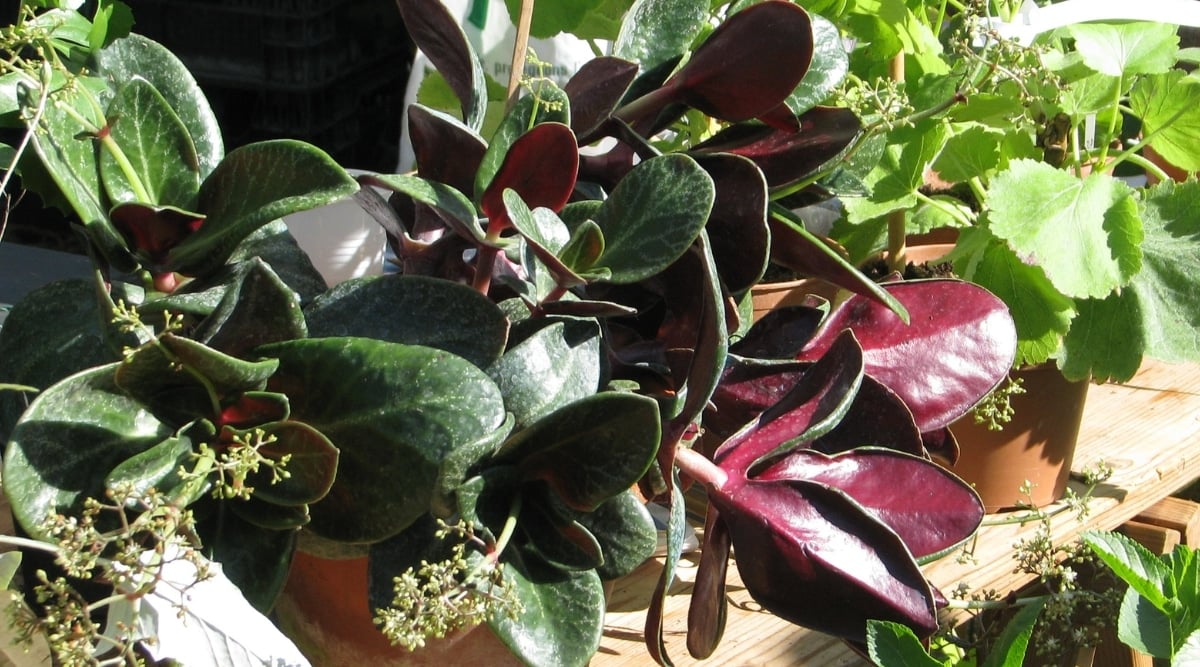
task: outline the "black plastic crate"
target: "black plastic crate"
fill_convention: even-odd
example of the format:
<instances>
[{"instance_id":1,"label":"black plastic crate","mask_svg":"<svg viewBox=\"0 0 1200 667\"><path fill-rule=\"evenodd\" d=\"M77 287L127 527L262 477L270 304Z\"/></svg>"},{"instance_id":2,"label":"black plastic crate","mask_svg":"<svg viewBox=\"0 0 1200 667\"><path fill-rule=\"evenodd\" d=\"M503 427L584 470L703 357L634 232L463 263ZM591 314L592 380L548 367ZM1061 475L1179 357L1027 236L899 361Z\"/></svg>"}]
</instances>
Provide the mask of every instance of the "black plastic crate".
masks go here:
<instances>
[{"instance_id":1,"label":"black plastic crate","mask_svg":"<svg viewBox=\"0 0 1200 667\"><path fill-rule=\"evenodd\" d=\"M382 56L363 52L359 27L346 20L348 0L223 0L204 2L188 0L131 0L136 31L163 43L184 60L197 78L229 85L275 88L309 88L326 84L340 76L359 59ZM405 39L398 35L395 42L402 43Z\"/></svg>"}]
</instances>

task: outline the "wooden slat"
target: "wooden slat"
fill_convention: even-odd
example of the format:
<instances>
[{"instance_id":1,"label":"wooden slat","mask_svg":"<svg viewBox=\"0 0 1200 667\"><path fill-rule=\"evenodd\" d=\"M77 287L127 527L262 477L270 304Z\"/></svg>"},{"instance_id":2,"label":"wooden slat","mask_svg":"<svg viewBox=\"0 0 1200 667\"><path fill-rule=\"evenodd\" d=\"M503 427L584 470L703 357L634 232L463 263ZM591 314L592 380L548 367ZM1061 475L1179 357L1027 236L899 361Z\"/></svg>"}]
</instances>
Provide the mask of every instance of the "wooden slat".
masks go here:
<instances>
[{"instance_id":1,"label":"wooden slat","mask_svg":"<svg viewBox=\"0 0 1200 667\"><path fill-rule=\"evenodd\" d=\"M1168 496L1155 503L1136 516L1134 520L1147 524L1155 525L1173 529L1181 533L1182 543L1194 548L1200 545L1200 504L1189 500Z\"/></svg>"},{"instance_id":2,"label":"wooden slat","mask_svg":"<svg viewBox=\"0 0 1200 667\"><path fill-rule=\"evenodd\" d=\"M1130 520L1120 526L1118 530L1156 554L1164 554L1170 551L1182 542L1182 535L1179 530L1143 522L1138 520Z\"/></svg>"},{"instance_id":3,"label":"wooden slat","mask_svg":"<svg viewBox=\"0 0 1200 667\"><path fill-rule=\"evenodd\" d=\"M1200 476L1200 365L1173 366L1149 361L1127 385L1105 385L1091 387L1073 470L1080 470L1103 459L1115 469L1112 478L1097 490L1089 515L1081 524L1065 513L1054 519L1051 532L1058 543L1074 539L1082 529L1115 529ZM687 603L695 565L684 564L665 604L665 643L675 665L763 665L831 667L858 667L869 664L837 639L797 627L760 610L746 593L732 567L729 586L730 611L724 639L715 654L702 663L689 657L685 647ZM1012 591L1024 586L1032 577L1013 574L1012 544L1036 530L1035 524L995 524L1009 515L991 517L976 541L974 563L959 563L951 556L925 568L930 579L944 591L952 591L961 581L975 590ZM644 608L655 579L655 562L639 570L645 581L622 584L614 594L614 610L609 614L601 648L591 664L599 667L651 665L643 643Z\"/></svg>"}]
</instances>

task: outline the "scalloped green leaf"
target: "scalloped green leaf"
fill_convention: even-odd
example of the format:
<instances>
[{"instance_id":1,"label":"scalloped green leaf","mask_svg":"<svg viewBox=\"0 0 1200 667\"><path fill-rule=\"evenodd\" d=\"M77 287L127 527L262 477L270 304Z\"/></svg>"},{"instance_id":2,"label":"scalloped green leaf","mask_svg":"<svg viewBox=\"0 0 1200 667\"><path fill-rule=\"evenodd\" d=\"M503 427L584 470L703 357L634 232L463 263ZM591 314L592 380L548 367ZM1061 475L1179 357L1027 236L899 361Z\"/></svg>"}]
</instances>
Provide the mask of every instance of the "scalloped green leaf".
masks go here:
<instances>
[{"instance_id":1,"label":"scalloped green leaf","mask_svg":"<svg viewBox=\"0 0 1200 667\"><path fill-rule=\"evenodd\" d=\"M1180 70L1173 70L1167 74L1144 77L1136 83L1130 94L1129 103L1134 113L1142 120L1143 126L1142 130L1148 142L1158 154L1170 164L1189 172L1200 170L1200 159L1195 148L1200 142L1200 106L1194 102L1200 95L1200 78L1186 74Z\"/></svg>"},{"instance_id":2,"label":"scalloped green leaf","mask_svg":"<svg viewBox=\"0 0 1200 667\"><path fill-rule=\"evenodd\" d=\"M1175 66L1176 56L1179 40L1176 26L1164 23L1140 22L1090 22L1073 24L1065 28L1074 40L1074 48L1082 57L1085 64L1100 73L1116 76L1165 73Z\"/></svg>"},{"instance_id":3,"label":"scalloped green leaf","mask_svg":"<svg viewBox=\"0 0 1200 667\"><path fill-rule=\"evenodd\" d=\"M1049 280L1064 295L1077 298L1102 298L1128 282L1141 267L1143 231L1132 189L1120 181L1099 173L1082 179L1044 163L1030 160L1017 160L993 179L988 200L988 227L997 236L1006 240L1018 256L1043 268Z\"/></svg>"},{"instance_id":4,"label":"scalloped green leaf","mask_svg":"<svg viewBox=\"0 0 1200 667\"><path fill-rule=\"evenodd\" d=\"M1049 281L1040 267L1022 262L1008 246L981 228L973 228L962 231L958 248L962 253L954 263L957 274L987 289L1001 299L1009 308L1017 332L1017 352L1016 365L1035 365L1043 362L1060 352L1063 338L1071 328L1076 311L1075 302L1058 292Z\"/></svg>"}]
</instances>

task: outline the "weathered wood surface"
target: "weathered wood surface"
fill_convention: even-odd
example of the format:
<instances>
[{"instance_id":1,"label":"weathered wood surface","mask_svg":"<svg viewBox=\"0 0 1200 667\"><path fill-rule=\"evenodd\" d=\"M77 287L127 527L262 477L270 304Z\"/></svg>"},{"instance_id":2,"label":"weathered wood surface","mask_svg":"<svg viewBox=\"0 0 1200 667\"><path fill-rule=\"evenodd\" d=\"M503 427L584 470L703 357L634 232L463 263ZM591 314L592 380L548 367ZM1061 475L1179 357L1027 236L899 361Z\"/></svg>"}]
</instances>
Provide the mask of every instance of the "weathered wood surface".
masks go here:
<instances>
[{"instance_id":1,"label":"weathered wood surface","mask_svg":"<svg viewBox=\"0 0 1200 667\"><path fill-rule=\"evenodd\" d=\"M1091 387L1073 470L1080 470L1103 459L1114 468L1114 475L1096 491L1089 517L1082 524L1064 513L1052 523L1056 541L1067 541L1086 528L1114 529L1200 476L1200 365L1173 366L1149 361L1128 384ZM716 653L703 663L689 657L685 643L688 595L695 567L690 561L682 564L665 608L666 649L676 665L757 666L761 665L834 667L869 664L834 638L793 626L760 609L747 595L732 569L728 595L731 602L725 636ZM995 524L995 520L1013 513L991 516L974 545L974 563L958 563L953 555L925 568L933 583L950 592L962 581L975 590L1011 591L1027 583L1027 578L1013 573L1012 544L1035 529L1032 524ZM591 664L598 667L652 665L643 643L644 608L657 577L657 563L650 562L614 589L601 648Z\"/></svg>"}]
</instances>

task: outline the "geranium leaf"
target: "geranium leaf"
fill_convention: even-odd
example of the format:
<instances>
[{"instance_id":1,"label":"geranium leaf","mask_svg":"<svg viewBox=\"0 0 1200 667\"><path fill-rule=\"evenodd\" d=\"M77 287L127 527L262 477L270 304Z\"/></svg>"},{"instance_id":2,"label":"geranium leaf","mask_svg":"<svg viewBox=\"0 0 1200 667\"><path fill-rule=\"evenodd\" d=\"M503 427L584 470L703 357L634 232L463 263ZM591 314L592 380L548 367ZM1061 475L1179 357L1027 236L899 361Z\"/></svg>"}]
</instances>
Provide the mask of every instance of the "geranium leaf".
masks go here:
<instances>
[{"instance_id":1,"label":"geranium leaf","mask_svg":"<svg viewBox=\"0 0 1200 667\"><path fill-rule=\"evenodd\" d=\"M1106 22L1075 23L1066 28L1075 42L1074 47L1089 67L1101 73L1116 76L1165 73L1175 66L1175 58L1179 40L1176 26L1164 23L1140 22L1114 23Z\"/></svg>"},{"instance_id":2,"label":"geranium leaf","mask_svg":"<svg viewBox=\"0 0 1200 667\"><path fill-rule=\"evenodd\" d=\"M964 278L989 290L1007 304L1012 315L1017 335L1017 351L1016 364L1021 365L1034 365L1042 363L1059 352L1063 336L1068 332L1076 312L1075 302L1063 295L1050 283L1041 267L1023 262L1007 245L982 228L971 228L962 231L958 247L963 253L954 263L956 272Z\"/></svg>"},{"instance_id":3,"label":"geranium leaf","mask_svg":"<svg viewBox=\"0 0 1200 667\"><path fill-rule=\"evenodd\" d=\"M1120 181L1100 174L1081 179L1044 163L1018 159L996 176L991 185L988 206L989 229L997 236L1006 240L1017 254L1028 262L1042 267L1052 284L1064 295L1077 298L1103 298L1120 286L1125 285L1141 266L1142 227L1131 189Z\"/></svg>"},{"instance_id":4,"label":"geranium leaf","mask_svg":"<svg viewBox=\"0 0 1200 667\"><path fill-rule=\"evenodd\" d=\"M1200 185L1194 181L1178 184L1166 181L1148 191L1143 198L1142 216L1145 234L1143 270L1133 279L1132 290L1137 294L1143 316L1142 327L1147 334L1146 351L1152 357L1169 362L1200 359L1200 294L1191 286L1192 278L1200 273L1200 260L1194 250L1200 237L1200 221L1193 213L1200 205Z\"/></svg>"},{"instance_id":5,"label":"geranium leaf","mask_svg":"<svg viewBox=\"0 0 1200 667\"><path fill-rule=\"evenodd\" d=\"M1103 299L1089 299L1076 301L1077 313L1063 342L1058 362L1063 373L1070 381L1085 380L1098 382L1125 381L1133 377L1139 368L1146 349L1146 332L1141 325L1146 316L1142 309L1142 304L1136 291L1127 289Z\"/></svg>"},{"instance_id":6,"label":"geranium leaf","mask_svg":"<svg viewBox=\"0 0 1200 667\"><path fill-rule=\"evenodd\" d=\"M943 663L930 656L923 643L909 627L895 622L875 620L869 620L866 639L869 655L874 664L887 665L904 665L908 667L944 667Z\"/></svg>"},{"instance_id":7,"label":"geranium leaf","mask_svg":"<svg viewBox=\"0 0 1200 667\"><path fill-rule=\"evenodd\" d=\"M1148 142L1165 161L1188 172L1200 170L1200 159L1191 148L1200 140L1200 105L1189 104L1200 92L1200 78L1186 74L1181 70L1174 69L1168 73L1140 78L1130 93L1129 103L1134 113L1142 120L1144 133Z\"/></svg>"}]
</instances>

